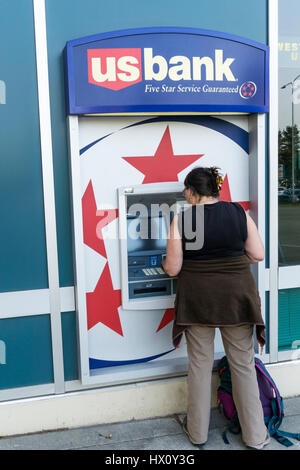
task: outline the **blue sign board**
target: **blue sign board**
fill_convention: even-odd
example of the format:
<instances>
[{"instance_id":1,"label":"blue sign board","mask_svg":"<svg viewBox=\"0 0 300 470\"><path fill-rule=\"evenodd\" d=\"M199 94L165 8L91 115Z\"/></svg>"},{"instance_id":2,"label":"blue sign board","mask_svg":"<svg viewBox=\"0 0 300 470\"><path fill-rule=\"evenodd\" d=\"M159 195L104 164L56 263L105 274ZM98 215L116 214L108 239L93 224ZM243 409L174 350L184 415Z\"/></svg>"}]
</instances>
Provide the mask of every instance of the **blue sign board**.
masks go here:
<instances>
[{"instance_id":1,"label":"blue sign board","mask_svg":"<svg viewBox=\"0 0 300 470\"><path fill-rule=\"evenodd\" d=\"M269 61L268 46L239 37L213 31L177 27L136 29L111 32L69 41L65 49L65 54L68 114L108 114L177 112L175 113L210 112L239 113L268 112L268 101Z\"/></svg>"}]
</instances>

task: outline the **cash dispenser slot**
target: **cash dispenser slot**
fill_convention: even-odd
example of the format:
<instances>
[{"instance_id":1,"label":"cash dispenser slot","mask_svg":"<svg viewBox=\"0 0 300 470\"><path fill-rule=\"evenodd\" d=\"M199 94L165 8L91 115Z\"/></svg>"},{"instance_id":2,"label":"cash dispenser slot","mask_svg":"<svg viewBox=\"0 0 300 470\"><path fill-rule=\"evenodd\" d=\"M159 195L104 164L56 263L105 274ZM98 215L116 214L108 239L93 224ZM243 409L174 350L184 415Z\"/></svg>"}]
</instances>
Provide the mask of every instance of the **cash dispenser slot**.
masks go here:
<instances>
[{"instance_id":1,"label":"cash dispenser slot","mask_svg":"<svg viewBox=\"0 0 300 470\"><path fill-rule=\"evenodd\" d=\"M153 293L166 293L167 289L167 287L165 286L163 287L158 287L146 288L142 288L134 289L134 294L136 295L143 294L148 293L146 294Z\"/></svg>"},{"instance_id":2,"label":"cash dispenser slot","mask_svg":"<svg viewBox=\"0 0 300 470\"><path fill-rule=\"evenodd\" d=\"M129 284L129 297L130 299L146 297L153 296L167 295L171 295L171 280L166 280L164 281L157 281L149 282L133 283Z\"/></svg>"}]
</instances>

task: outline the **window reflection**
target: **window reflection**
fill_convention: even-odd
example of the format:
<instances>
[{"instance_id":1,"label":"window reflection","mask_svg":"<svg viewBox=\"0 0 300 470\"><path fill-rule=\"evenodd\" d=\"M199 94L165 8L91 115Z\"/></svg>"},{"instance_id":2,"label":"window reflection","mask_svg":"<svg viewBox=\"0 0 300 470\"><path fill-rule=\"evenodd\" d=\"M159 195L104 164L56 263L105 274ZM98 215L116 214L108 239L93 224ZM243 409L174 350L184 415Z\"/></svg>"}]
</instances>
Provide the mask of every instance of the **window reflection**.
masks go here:
<instances>
[{"instance_id":1,"label":"window reflection","mask_svg":"<svg viewBox=\"0 0 300 470\"><path fill-rule=\"evenodd\" d=\"M279 72L279 126L278 137L279 141L278 172L279 231L279 265L285 265L300 264L300 105L300 32L299 28L300 16L300 0L279 0L279 39L278 50Z\"/></svg>"}]
</instances>

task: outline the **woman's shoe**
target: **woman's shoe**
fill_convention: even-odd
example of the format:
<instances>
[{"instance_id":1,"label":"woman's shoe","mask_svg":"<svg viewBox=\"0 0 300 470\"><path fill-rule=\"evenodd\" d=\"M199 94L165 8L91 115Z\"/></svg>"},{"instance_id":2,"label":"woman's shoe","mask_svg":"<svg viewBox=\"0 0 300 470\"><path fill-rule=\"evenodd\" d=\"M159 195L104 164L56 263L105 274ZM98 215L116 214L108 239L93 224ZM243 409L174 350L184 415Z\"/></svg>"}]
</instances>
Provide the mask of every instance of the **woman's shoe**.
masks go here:
<instances>
[{"instance_id":1,"label":"woman's shoe","mask_svg":"<svg viewBox=\"0 0 300 470\"><path fill-rule=\"evenodd\" d=\"M188 431L187 426L187 418L185 417L183 422L182 425L183 431L185 432L189 439L192 444L196 446L201 446L205 444L205 442L201 443L197 443L192 440Z\"/></svg>"},{"instance_id":2,"label":"woman's shoe","mask_svg":"<svg viewBox=\"0 0 300 470\"><path fill-rule=\"evenodd\" d=\"M269 432L267 432L267 435L265 440L260 444L252 446L248 445L246 446L248 447L255 450L262 450L263 448L264 447L269 444L271 439L270 438Z\"/></svg>"}]
</instances>

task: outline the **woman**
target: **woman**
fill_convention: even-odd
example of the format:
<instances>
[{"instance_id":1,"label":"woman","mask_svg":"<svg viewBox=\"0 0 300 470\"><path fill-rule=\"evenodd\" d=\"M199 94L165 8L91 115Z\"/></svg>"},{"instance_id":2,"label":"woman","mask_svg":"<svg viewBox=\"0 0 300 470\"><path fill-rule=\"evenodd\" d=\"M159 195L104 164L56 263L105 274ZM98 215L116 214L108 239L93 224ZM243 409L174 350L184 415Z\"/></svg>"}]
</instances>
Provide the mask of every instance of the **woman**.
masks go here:
<instances>
[{"instance_id":1,"label":"woman","mask_svg":"<svg viewBox=\"0 0 300 470\"><path fill-rule=\"evenodd\" d=\"M189 205L188 209L172 220L167 247L167 253L163 267L170 276L178 276L173 333L174 346L178 347L183 332L185 331L189 361L188 384L188 400L187 419L184 424L184 429L193 445L205 444L208 434L211 402L211 377L214 358L214 344L215 326L220 328L223 343L231 371L233 397L237 410L244 443L248 446L257 449L263 448L270 440L264 420L256 376L254 361L253 329L256 324L256 337L262 348L265 343L265 325L261 316L259 295L249 265L264 259L264 248L255 224L251 218L238 203L218 201L222 180L216 167L206 168L195 168L186 176L184 194Z\"/></svg>"}]
</instances>

